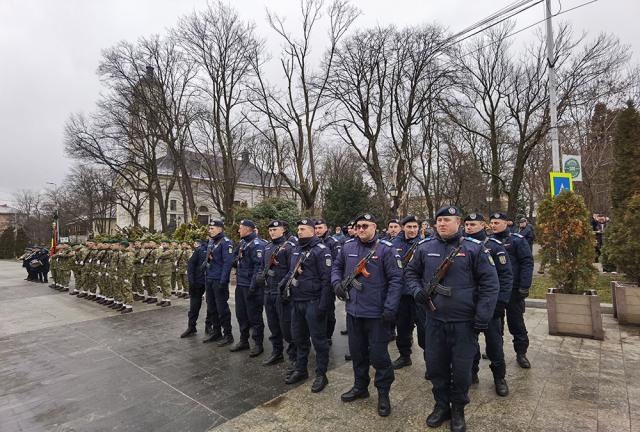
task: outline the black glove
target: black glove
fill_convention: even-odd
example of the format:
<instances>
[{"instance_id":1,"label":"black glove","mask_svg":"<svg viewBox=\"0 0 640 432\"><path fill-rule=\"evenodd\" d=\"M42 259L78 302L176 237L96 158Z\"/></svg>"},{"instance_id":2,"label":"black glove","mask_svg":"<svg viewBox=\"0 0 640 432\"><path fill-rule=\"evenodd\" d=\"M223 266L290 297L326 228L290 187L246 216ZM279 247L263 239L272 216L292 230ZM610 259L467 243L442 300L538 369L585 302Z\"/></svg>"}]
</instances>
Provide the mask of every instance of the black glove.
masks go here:
<instances>
[{"instance_id":1,"label":"black glove","mask_svg":"<svg viewBox=\"0 0 640 432\"><path fill-rule=\"evenodd\" d=\"M487 324L482 324L475 322L473 324L473 330L476 336L476 338L478 334L487 330L488 326Z\"/></svg>"},{"instance_id":2,"label":"black glove","mask_svg":"<svg viewBox=\"0 0 640 432\"><path fill-rule=\"evenodd\" d=\"M346 288L343 283L336 283L333 287L336 295L339 300L346 301L347 299L347 292Z\"/></svg>"},{"instance_id":3,"label":"black glove","mask_svg":"<svg viewBox=\"0 0 640 432\"><path fill-rule=\"evenodd\" d=\"M395 323L396 319L396 314L390 311L385 310L382 315L382 320L386 323L390 324Z\"/></svg>"},{"instance_id":4,"label":"black glove","mask_svg":"<svg viewBox=\"0 0 640 432\"><path fill-rule=\"evenodd\" d=\"M529 288L520 288L519 287L518 292L520 299L524 299L528 297L529 297Z\"/></svg>"},{"instance_id":5,"label":"black glove","mask_svg":"<svg viewBox=\"0 0 640 432\"><path fill-rule=\"evenodd\" d=\"M502 318L504 315L506 308L507 304L499 301L497 303L495 308L493 317L496 318Z\"/></svg>"},{"instance_id":6,"label":"black glove","mask_svg":"<svg viewBox=\"0 0 640 432\"><path fill-rule=\"evenodd\" d=\"M316 311L316 318L318 321L322 321L325 318L326 314L327 311L325 309L318 307Z\"/></svg>"},{"instance_id":7,"label":"black glove","mask_svg":"<svg viewBox=\"0 0 640 432\"><path fill-rule=\"evenodd\" d=\"M265 286L265 278L263 272L261 272L257 275L256 276L256 285L263 287Z\"/></svg>"},{"instance_id":8,"label":"black glove","mask_svg":"<svg viewBox=\"0 0 640 432\"><path fill-rule=\"evenodd\" d=\"M256 295L257 291L255 286L253 285L250 287L249 287L247 295L248 298L252 298Z\"/></svg>"},{"instance_id":9,"label":"black glove","mask_svg":"<svg viewBox=\"0 0 640 432\"><path fill-rule=\"evenodd\" d=\"M424 306L428 305L429 299L426 293L423 289L421 289L414 293L414 299L417 304L426 305Z\"/></svg>"}]
</instances>

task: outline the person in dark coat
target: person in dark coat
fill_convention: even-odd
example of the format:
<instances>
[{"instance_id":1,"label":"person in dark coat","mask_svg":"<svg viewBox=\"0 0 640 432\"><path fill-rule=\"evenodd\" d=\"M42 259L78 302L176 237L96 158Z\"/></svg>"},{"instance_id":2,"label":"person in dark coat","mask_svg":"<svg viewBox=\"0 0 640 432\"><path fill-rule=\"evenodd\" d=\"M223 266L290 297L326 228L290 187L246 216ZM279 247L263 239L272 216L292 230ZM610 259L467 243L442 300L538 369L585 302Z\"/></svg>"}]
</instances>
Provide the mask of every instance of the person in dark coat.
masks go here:
<instances>
[{"instance_id":1,"label":"person in dark coat","mask_svg":"<svg viewBox=\"0 0 640 432\"><path fill-rule=\"evenodd\" d=\"M205 292L205 276L207 260L207 241L202 239L194 241L194 251L188 261L187 268L187 277L189 285L189 293L190 305L188 313L188 327L180 336L182 339L193 335L197 332L196 325L202 303L202 298Z\"/></svg>"}]
</instances>

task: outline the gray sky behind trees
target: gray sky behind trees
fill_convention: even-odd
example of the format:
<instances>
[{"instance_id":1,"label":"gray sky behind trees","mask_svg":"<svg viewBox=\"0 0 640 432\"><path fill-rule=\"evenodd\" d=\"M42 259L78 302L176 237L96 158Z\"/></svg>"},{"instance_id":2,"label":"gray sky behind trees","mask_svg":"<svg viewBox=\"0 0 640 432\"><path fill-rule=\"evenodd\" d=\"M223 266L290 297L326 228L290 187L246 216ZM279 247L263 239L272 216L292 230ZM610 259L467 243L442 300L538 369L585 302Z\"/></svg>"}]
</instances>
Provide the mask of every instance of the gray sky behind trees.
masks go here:
<instances>
[{"instance_id":1,"label":"gray sky behind trees","mask_svg":"<svg viewBox=\"0 0 640 432\"><path fill-rule=\"evenodd\" d=\"M63 134L64 124L71 112L92 112L101 88L96 71L102 51L122 40L135 41L138 37L163 32L176 23L178 18L206 5L206 0L0 0L0 181L0 202L12 202L12 193L18 189L44 190L47 182L61 183L72 162L64 156ZM393 24L399 27L427 22L437 22L455 32L465 28L508 4L510 0L361 0L352 2L364 12L353 28ZM632 63L638 63L640 56L640 33L637 29L637 19L640 15L640 0L600 0L557 18L572 23L576 31L586 31L593 35L603 31L614 34L625 44L630 45L634 53ZM255 23L260 36L266 39L268 51L277 59L279 46L265 19L265 7L293 21L299 16L299 0L236 0L231 3L244 18ZM517 16L516 31L544 18L543 3ZM589 0L553 0L553 11L567 10ZM535 37L536 29L544 30L543 23L522 33L516 43ZM315 49L318 56L324 48L326 38L319 34Z\"/></svg>"}]
</instances>

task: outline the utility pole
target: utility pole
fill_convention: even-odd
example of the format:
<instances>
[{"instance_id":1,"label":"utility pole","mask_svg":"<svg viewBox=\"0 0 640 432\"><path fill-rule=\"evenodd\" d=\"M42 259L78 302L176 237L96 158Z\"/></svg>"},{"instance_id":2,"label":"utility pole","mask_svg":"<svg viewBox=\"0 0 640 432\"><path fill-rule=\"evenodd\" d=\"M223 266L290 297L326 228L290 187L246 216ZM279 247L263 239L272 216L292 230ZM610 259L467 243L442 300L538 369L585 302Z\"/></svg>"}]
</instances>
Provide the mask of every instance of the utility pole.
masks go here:
<instances>
[{"instance_id":1,"label":"utility pole","mask_svg":"<svg viewBox=\"0 0 640 432\"><path fill-rule=\"evenodd\" d=\"M556 88L557 84L555 67L554 48L554 43L551 8L551 0L546 0L545 4L546 30L547 35L546 42L547 53L548 71L549 112L550 120L549 138L551 142L552 156L552 167L554 172L561 172L560 161L560 152L558 136L557 121L557 99Z\"/></svg>"}]
</instances>

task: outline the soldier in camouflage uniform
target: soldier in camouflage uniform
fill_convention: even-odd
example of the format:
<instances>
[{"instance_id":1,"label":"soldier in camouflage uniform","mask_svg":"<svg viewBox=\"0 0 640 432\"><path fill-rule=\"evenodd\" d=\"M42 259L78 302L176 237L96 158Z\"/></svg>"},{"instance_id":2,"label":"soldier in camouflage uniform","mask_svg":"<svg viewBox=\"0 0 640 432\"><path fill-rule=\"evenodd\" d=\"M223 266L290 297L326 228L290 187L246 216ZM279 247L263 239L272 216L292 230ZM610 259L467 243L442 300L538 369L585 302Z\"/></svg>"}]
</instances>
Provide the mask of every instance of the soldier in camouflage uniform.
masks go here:
<instances>
[{"instance_id":1,"label":"soldier in camouflage uniform","mask_svg":"<svg viewBox=\"0 0 640 432\"><path fill-rule=\"evenodd\" d=\"M132 271L132 276L131 283L133 294L134 300L144 300L144 288L142 284L142 268L141 260L146 254L144 250L140 241L135 241L133 244L133 253L134 263Z\"/></svg>"},{"instance_id":2,"label":"soldier in camouflage uniform","mask_svg":"<svg viewBox=\"0 0 640 432\"><path fill-rule=\"evenodd\" d=\"M158 303L158 306L166 307L171 305L171 274L175 268L174 261L174 253L170 246L170 241L163 239L161 242L161 247L156 250L155 261L156 266L155 268L157 288L162 294L162 301Z\"/></svg>"},{"instance_id":3,"label":"soldier in camouflage uniform","mask_svg":"<svg viewBox=\"0 0 640 432\"><path fill-rule=\"evenodd\" d=\"M141 262L141 274L147 298L142 302L151 304L158 302L157 293L155 263L157 248L155 241L149 240L144 246Z\"/></svg>"},{"instance_id":4,"label":"soldier in camouflage uniform","mask_svg":"<svg viewBox=\"0 0 640 432\"><path fill-rule=\"evenodd\" d=\"M62 251L58 246L58 250L51 256L49 261L51 276L53 280L52 284L48 285L49 287L54 289L58 289L58 281L59 277L58 273L60 256Z\"/></svg>"},{"instance_id":5,"label":"soldier in camouflage uniform","mask_svg":"<svg viewBox=\"0 0 640 432\"><path fill-rule=\"evenodd\" d=\"M69 286L71 274L71 269L73 257L73 252L68 244L61 244L62 250L60 256L60 267L58 273L59 280L57 282L59 291L69 291Z\"/></svg>"},{"instance_id":6,"label":"soldier in camouflage uniform","mask_svg":"<svg viewBox=\"0 0 640 432\"><path fill-rule=\"evenodd\" d=\"M181 250L180 252L179 244L175 240L171 240L170 245L170 249L173 254L174 265L172 269L170 286L171 288L170 292L173 296L177 291L177 261L179 257Z\"/></svg>"},{"instance_id":7,"label":"soldier in camouflage uniform","mask_svg":"<svg viewBox=\"0 0 640 432\"><path fill-rule=\"evenodd\" d=\"M189 289L187 272L188 268L188 262L192 252L190 246L188 242L183 242L181 243L176 263L177 285L176 289L178 297L185 298L189 298Z\"/></svg>"},{"instance_id":8,"label":"soldier in camouflage uniform","mask_svg":"<svg viewBox=\"0 0 640 432\"><path fill-rule=\"evenodd\" d=\"M111 255L110 242L102 242L102 250L101 254L95 262L98 273L98 287L101 298L98 302L99 304L108 305L106 306L113 304L113 300L108 272L111 259Z\"/></svg>"},{"instance_id":9,"label":"soldier in camouflage uniform","mask_svg":"<svg viewBox=\"0 0 640 432\"><path fill-rule=\"evenodd\" d=\"M85 256L88 251L87 247L80 244L73 246L70 256L70 265L73 272L74 282L74 287L72 291L70 288L69 295L77 295L82 285L82 267L80 264L80 260L83 260Z\"/></svg>"},{"instance_id":10,"label":"soldier in camouflage uniform","mask_svg":"<svg viewBox=\"0 0 640 432\"><path fill-rule=\"evenodd\" d=\"M117 241L111 241L109 245L109 259L106 264L105 271L106 281L111 302L108 307L117 310L124 306L124 299L121 295L120 290L121 279L118 277L121 252L121 244Z\"/></svg>"},{"instance_id":11,"label":"soldier in camouflage uniform","mask_svg":"<svg viewBox=\"0 0 640 432\"><path fill-rule=\"evenodd\" d=\"M100 243L91 242L87 242L89 249L85 258L81 263L82 269L82 288L77 298L89 297L96 298L97 288L97 264L95 263L103 251L99 247Z\"/></svg>"},{"instance_id":12,"label":"soldier in camouflage uniform","mask_svg":"<svg viewBox=\"0 0 640 432\"><path fill-rule=\"evenodd\" d=\"M129 313L133 311L132 305L134 300L133 296L132 287L133 272L135 259L135 253L129 246L128 241L121 241L119 244L119 252L117 272L117 298L121 306L117 310L123 313Z\"/></svg>"}]
</instances>

